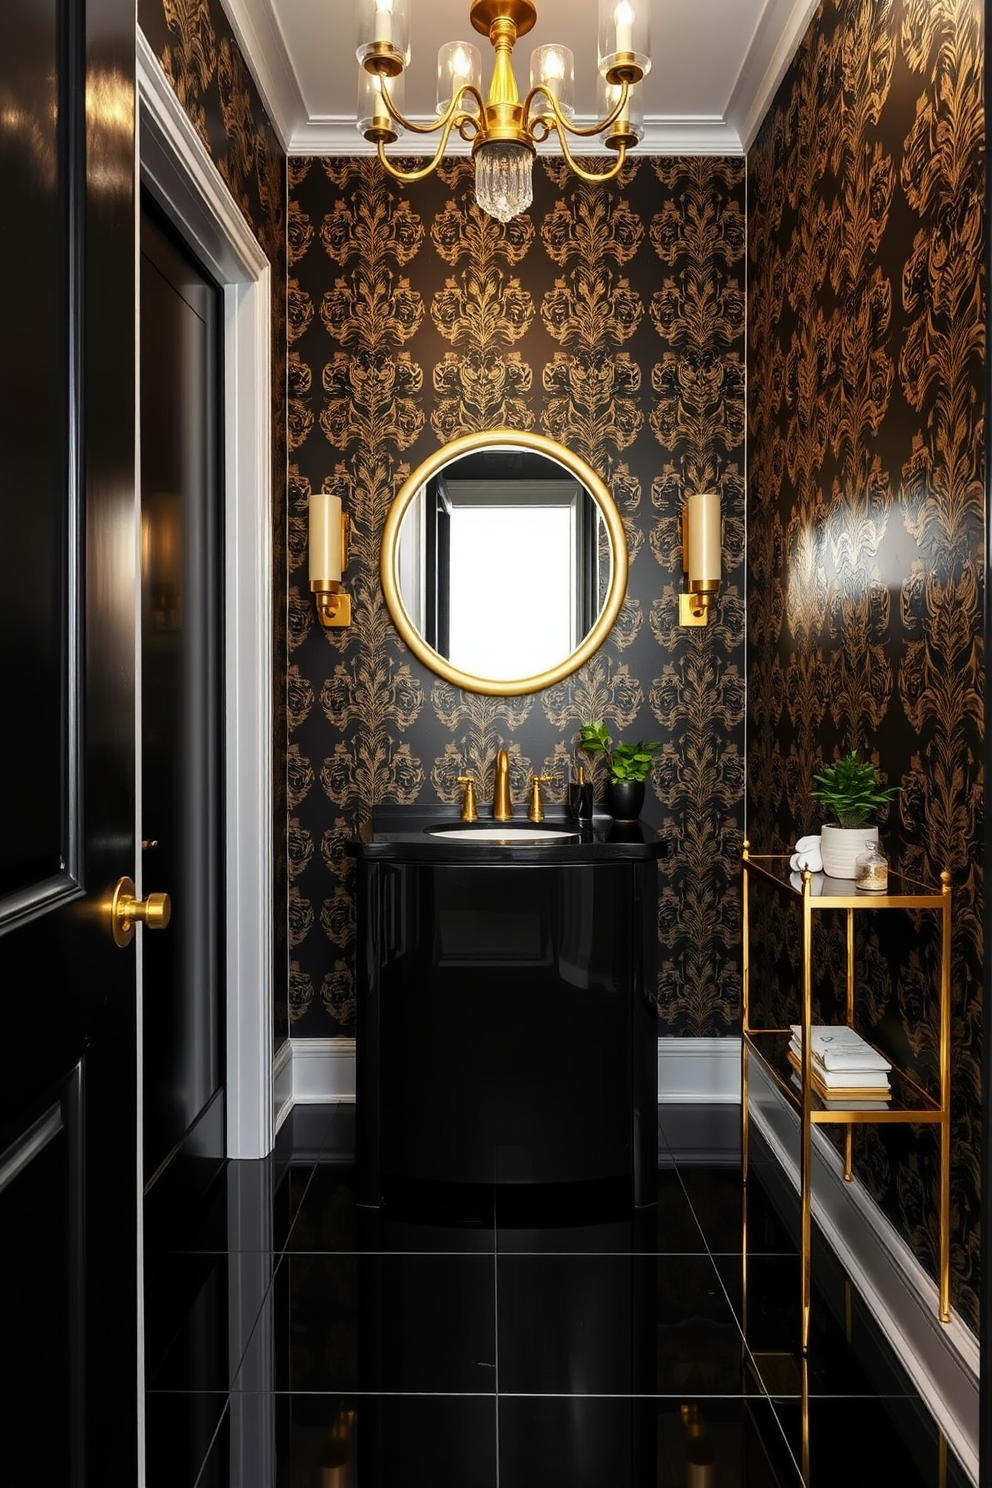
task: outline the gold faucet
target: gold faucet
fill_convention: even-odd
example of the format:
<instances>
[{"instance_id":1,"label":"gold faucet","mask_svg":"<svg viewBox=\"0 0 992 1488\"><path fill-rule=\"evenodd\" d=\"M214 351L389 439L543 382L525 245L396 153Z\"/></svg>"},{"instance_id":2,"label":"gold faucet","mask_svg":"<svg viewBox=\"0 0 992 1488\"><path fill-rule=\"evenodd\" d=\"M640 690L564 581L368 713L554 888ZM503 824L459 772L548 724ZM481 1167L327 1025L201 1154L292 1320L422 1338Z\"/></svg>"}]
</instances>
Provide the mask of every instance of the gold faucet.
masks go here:
<instances>
[{"instance_id":1,"label":"gold faucet","mask_svg":"<svg viewBox=\"0 0 992 1488\"><path fill-rule=\"evenodd\" d=\"M528 811L528 819L533 822L538 822L544 820L544 814L540 788L541 782L550 782L551 776L547 774L540 775L533 774L530 789L530 803Z\"/></svg>"},{"instance_id":2,"label":"gold faucet","mask_svg":"<svg viewBox=\"0 0 992 1488\"><path fill-rule=\"evenodd\" d=\"M509 763L507 751L501 748L496 754L494 776L493 820L506 821L512 819L512 805L509 786Z\"/></svg>"},{"instance_id":3,"label":"gold faucet","mask_svg":"<svg viewBox=\"0 0 992 1488\"><path fill-rule=\"evenodd\" d=\"M455 777L457 782L465 785L461 814L461 820L472 822L477 821L477 813L474 781L471 775Z\"/></svg>"}]
</instances>

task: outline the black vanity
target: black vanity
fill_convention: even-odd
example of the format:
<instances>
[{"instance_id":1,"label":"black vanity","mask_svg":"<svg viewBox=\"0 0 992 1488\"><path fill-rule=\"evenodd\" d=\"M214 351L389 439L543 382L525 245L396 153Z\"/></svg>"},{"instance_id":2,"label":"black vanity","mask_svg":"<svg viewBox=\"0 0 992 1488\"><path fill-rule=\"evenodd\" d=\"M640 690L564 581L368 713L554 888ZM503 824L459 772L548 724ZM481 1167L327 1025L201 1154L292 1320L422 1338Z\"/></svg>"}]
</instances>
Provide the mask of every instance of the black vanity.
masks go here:
<instances>
[{"instance_id":1,"label":"black vanity","mask_svg":"<svg viewBox=\"0 0 992 1488\"><path fill-rule=\"evenodd\" d=\"M608 817L584 824L551 820L532 830L526 821L465 827L442 809L395 809L375 814L349 845L357 863L358 958L357 1133L359 1201L366 1206L425 1184L534 1185L603 1182L623 1187L633 1205L650 1204L657 1195L657 863L668 845L639 823L618 827ZM463 835L437 835L445 827Z\"/></svg>"}]
</instances>

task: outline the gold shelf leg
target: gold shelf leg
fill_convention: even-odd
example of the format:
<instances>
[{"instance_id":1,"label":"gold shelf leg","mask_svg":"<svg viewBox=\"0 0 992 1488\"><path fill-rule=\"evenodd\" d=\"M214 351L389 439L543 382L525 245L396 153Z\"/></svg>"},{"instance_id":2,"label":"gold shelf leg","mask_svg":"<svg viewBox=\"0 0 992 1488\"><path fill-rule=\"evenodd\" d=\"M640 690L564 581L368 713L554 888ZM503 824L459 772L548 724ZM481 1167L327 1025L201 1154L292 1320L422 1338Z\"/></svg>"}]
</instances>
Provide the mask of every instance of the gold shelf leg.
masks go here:
<instances>
[{"instance_id":1,"label":"gold shelf leg","mask_svg":"<svg viewBox=\"0 0 992 1488\"><path fill-rule=\"evenodd\" d=\"M939 1317L941 1322L950 1322L949 1270L950 1228L950 1003L951 971L951 874L945 869L941 874L943 901L941 915L940 1065L941 1120L940 1124Z\"/></svg>"},{"instance_id":2,"label":"gold shelf leg","mask_svg":"<svg viewBox=\"0 0 992 1488\"><path fill-rule=\"evenodd\" d=\"M811 1279L810 1275L811 1225L811 1122L810 1117L811 1095L811 979L812 919L810 903L811 875L804 872L802 877L803 889L803 948L802 997L803 1067L800 1148L801 1218L801 1348L804 1358L808 1347Z\"/></svg>"},{"instance_id":3,"label":"gold shelf leg","mask_svg":"<svg viewBox=\"0 0 992 1488\"><path fill-rule=\"evenodd\" d=\"M742 1028L741 1051L741 1158L742 1180L746 1186L748 1173L749 1125L748 1112L748 1055L746 1038L749 1028L749 904L747 872L742 869L741 878L742 918ZM747 860L749 843L745 840L743 844L742 857Z\"/></svg>"},{"instance_id":4,"label":"gold shelf leg","mask_svg":"<svg viewBox=\"0 0 992 1488\"><path fill-rule=\"evenodd\" d=\"M801 1467L803 1483L809 1488L811 1482L810 1469L809 1399L808 1378L808 1363L804 1354L801 1363Z\"/></svg>"}]
</instances>

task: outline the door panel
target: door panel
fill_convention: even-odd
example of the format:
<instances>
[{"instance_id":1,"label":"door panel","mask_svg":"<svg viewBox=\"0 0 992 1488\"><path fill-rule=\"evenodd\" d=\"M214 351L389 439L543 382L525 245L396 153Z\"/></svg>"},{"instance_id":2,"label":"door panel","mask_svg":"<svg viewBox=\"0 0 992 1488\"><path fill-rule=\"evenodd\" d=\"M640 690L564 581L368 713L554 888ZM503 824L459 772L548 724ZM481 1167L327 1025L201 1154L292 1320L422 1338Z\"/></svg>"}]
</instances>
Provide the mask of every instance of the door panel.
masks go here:
<instances>
[{"instance_id":1,"label":"door panel","mask_svg":"<svg viewBox=\"0 0 992 1488\"><path fill-rule=\"evenodd\" d=\"M221 296L150 199L141 199L140 313L142 741L141 806L145 887L166 889L172 900L170 934L148 943L143 960L144 1167L146 1191L161 1179L172 1159L203 1170L203 1182L223 1157L222 1016L224 979L222 490L218 429L218 396Z\"/></svg>"},{"instance_id":2,"label":"door panel","mask_svg":"<svg viewBox=\"0 0 992 1488\"><path fill-rule=\"evenodd\" d=\"M134 15L124 0L16 0L0 7L0 195L4 203L0 256L5 291L0 309L0 666L6 710L0 745L4 799L0 820L0 978L6 1022L0 1101L0 1168L9 1175L0 1197L4 1246L24 1245L23 1216L36 1240L33 1263L7 1255L0 1276L0 1329L7 1365L17 1373L47 1336L54 1396L39 1425L29 1481L42 1487L137 1482L137 1351L136 952L114 946L105 910L114 881L134 872L135 769L134 190ZM18 1487L17 1444L31 1424L20 1392L0 1396L0 1482ZM37 1142L37 1122L51 1118L48 1140Z\"/></svg>"}]
</instances>

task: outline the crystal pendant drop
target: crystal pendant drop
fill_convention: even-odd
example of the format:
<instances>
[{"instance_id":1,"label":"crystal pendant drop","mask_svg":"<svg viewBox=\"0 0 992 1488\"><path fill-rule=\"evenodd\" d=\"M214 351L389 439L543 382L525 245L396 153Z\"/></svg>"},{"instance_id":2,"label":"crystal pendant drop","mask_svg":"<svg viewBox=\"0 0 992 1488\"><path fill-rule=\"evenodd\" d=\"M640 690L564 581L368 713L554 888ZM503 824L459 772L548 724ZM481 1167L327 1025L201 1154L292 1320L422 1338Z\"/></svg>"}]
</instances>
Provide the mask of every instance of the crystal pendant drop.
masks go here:
<instances>
[{"instance_id":1,"label":"crystal pendant drop","mask_svg":"<svg viewBox=\"0 0 992 1488\"><path fill-rule=\"evenodd\" d=\"M511 141L493 141L479 148L476 155L475 191L477 203L481 209L504 223L526 210L532 202L532 154L525 146Z\"/></svg>"}]
</instances>

